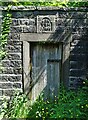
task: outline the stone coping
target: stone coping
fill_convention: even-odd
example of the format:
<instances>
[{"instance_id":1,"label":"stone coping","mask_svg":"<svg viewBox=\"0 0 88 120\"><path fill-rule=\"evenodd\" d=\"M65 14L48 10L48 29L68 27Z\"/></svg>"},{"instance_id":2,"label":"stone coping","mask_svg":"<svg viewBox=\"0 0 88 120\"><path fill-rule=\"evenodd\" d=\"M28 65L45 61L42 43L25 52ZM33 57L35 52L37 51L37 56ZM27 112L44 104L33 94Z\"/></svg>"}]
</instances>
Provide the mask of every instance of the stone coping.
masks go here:
<instances>
[{"instance_id":1,"label":"stone coping","mask_svg":"<svg viewBox=\"0 0 88 120\"><path fill-rule=\"evenodd\" d=\"M54 10L67 11L84 11L84 12L88 11L88 8L86 7L63 7L63 8L52 6L36 6L38 7L34 6L13 6L12 5L11 10L17 11L28 10ZM7 8L7 6L0 6L0 10L6 10Z\"/></svg>"}]
</instances>

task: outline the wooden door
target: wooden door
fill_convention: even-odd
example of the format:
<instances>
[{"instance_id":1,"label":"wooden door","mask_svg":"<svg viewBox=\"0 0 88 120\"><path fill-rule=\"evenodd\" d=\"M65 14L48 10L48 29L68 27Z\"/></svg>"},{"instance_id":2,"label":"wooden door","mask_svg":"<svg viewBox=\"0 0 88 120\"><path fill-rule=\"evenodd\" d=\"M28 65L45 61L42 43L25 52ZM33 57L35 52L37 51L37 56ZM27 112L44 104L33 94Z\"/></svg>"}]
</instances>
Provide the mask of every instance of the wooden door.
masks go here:
<instances>
[{"instance_id":1,"label":"wooden door","mask_svg":"<svg viewBox=\"0 0 88 120\"><path fill-rule=\"evenodd\" d=\"M34 44L35 43L31 44L31 59L32 69L31 74L32 84L31 95L32 93L31 99L34 100L40 95L40 93L44 92L45 96L47 97L46 93L47 94L48 93L50 94L49 98L53 98L53 96L57 96L58 92L58 88L60 80L59 65L59 60L61 60L61 50L59 45L57 44L40 44L36 43ZM54 91L53 95L52 97L52 92L51 88L53 87ZM47 87L48 89L49 87L49 92L46 91L48 91ZM53 74L53 79L52 77Z\"/></svg>"},{"instance_id":2,"label":"wooden door","mask_svg":"<svg viewBox=\"0 0 88 120\"><path fill-rule=\"evenodd\" d=\"M51 60L50 58L48 61L47 59L47 98L52 100L57 99L58 95L59 86L60 82L60 61L55 59Z\"/></svg>"}]
</instances>

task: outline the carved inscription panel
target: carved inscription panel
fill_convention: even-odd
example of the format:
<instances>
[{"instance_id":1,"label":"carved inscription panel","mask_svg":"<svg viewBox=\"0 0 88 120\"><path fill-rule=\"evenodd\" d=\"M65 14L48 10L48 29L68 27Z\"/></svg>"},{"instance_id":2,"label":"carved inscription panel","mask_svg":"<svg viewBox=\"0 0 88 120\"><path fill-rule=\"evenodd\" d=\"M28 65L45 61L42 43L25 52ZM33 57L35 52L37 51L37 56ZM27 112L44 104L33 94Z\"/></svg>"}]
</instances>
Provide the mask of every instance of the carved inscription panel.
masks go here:
<instances>
[{"instance_id":1,"label":"carved inscription panel","mask_svg":"<svg viewBox=\"0 0 88 120\"><path fill-rule=\"evenodd\" d=\"M56 31L55 30L55 16L53 15L44 15L46 16L42 15L44 16L37 16L37 32L40 33L48 33Z\"/></svg>"}]
</instances>

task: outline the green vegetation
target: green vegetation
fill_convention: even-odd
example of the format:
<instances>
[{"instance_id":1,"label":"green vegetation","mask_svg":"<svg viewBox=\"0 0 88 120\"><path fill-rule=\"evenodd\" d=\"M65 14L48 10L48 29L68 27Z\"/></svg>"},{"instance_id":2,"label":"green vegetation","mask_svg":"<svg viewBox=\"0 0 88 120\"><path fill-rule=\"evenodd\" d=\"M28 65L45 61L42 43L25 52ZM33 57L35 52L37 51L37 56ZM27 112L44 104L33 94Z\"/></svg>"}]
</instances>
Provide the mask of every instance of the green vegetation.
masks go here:
<instances>
[{"instance_id":1,"label":"green vegetation","mask_svg":"<svg viewBox=\"0 0 88 120\"><path fill-rule=\"evenodd\" d=\"M25 6L29 5L40 6L53 6L66 7L83 7L86 6L84 7L88 6L88 2L65 2L67 1L63 2L56 2L52 1L54 2L20 2L20 4Z\"/></svg>"},{"instance_id":2,"label":"green vegetation","mask_svg":"<svg viewBox=\"0 0 88 120\"><path fill-rule=\"evenodd\" d=\"M7 43L8 36L10 31L11 18L11 14L9 12L9 8L8 6L7 11L3 16L1 26L0 40L0 62L6 55L5 46ZM2 69L2 65L0 63L0 71Z\"/></svg>"},{"instance_id":3,"label":"green vegetation","mask_svg":"<svg viewBox=\"0 0 88 120\"><path fill-rule=\"evenodd\" d=\"M65 89L61 89L59 93L58 100L53 102L52 101L48 101L44 102L42 97L40 96L33 105L31 105L31 101L27 98L27 96L22 93L17 93L10 98L12 99L8 101L8 100L3 99L2 104L0 111L0 114L7 118L44 118L42 119L49 118L79 118L84 119L88 118L87 111L88 113L88 101L87 96L88 88L88 84L87 80L82 83L85 84L84 87L80 88L75 92L76 91L70 90L66 91ZM4 2L0 4L1 5L6 5L4 6L13 5L21 5L28 6L26 5L43 6L52 6L69 7L86 7L88 6L88 2L68 2L64 3L54 2L21 2L17 3L11 2L4 3ZM11 15L7 9L7 12L3 18L2 26L1 30L0 41L0 60L4 58L6 54L6 52L4 49L5 46L7 42L11 22ZM9 8L11 6L7 7Z\"/></svg>"},{"instance_id":4,"label":"green vegetation","mask_svg":"<svg viewBox=\"0 0 88 120\"><path fill-rule=\"evenodd\" d=\"M13 0L13 2L4 2L0 3L0 5L8 6L9 5L18 5L29 6L27 5L32 6L53 6L66 7L87 7L88 5L88 1L84 2L82 2L82 0L79 1L81 2L78 1L70 2L70 0L63 0L63 2L59 1L51 0L51 2L46 2L48 1L45 2L41 0L36 2L36 0L35 1L35 2L26 1L22 2L21 0L21 2L17 0Z\"/></svg>"},{"instance_id":5,"label":"green vegetation","mask_svg":"<svg viewBox=\"0 0 88 120\"><path fill-rule=\"evenodd\" d=\"M43 97L41 95L36 101L33 105L31 105L31 101L28 99L26 95L19 93L14 95L9 102L5 102L5 107L3 107L2 112L4 112L4 117L9 118L40 118L44 118L42 119L49 118L79 118L84 119L88 118L88 113L87 115L88 109L88 100L87 96L88 88L88 81L86 80L82 83L84 84L82 88L80 88L76 91L70 90L66 90L63 88L61 88L58 98L59 99L52 102L53 101L43 101Z\"/></svg>"},{"instance_id":6,"label":"green vegetation","mask_svg":"<svg viewBox=\"0 0 88 120\"><path fill-rule=\"evenodd\" d=\"M0 73L3 69L3 67L1 63L1 62L5 57L7 55L7 51L5 50L5 46L7 43L8 37L10 30L10 25L12 21L11 18L11 14L9 12L9 8L11 7L7 7L7 12L4 14L3 15L1 24L0 28L1 26L0 37ZM4 104L4 108L7 104L7 101L5 101L4 97L2 103L3 101L3 103L2 107ZM2 117L4 113L4 111L2 112L0 111L1 113L0 117ZM1 107L0 105L0 110L3 110L1 108ZM0 100L0 104L1 106L1 102Z\"/></svg>"},{"instance_id":7,"label":"green vegetation","mask_svg":"<svg viewBox=\"0 0 88 120\"><path fill-rule=\"evenodd\" d=\"M5 55L4 49L3 49L5 45L7 42L8 35L10 31L10 25L11 21L10 16L11 18L11 14L7 13L3 18L2 26L0 38L0 49L1 47L0 52L0 58L2 59Z\"/></svg>"}]
</instances>

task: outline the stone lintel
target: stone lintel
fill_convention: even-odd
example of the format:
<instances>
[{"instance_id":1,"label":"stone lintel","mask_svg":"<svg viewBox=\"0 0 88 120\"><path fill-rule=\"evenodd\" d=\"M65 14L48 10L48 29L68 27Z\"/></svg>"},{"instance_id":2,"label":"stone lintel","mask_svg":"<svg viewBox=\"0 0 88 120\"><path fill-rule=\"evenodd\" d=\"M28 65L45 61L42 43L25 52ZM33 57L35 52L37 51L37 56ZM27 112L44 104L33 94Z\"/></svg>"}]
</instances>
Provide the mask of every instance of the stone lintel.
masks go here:
<instances>
[{"instance_id":1,"label":"stone lintel","mask_svg":"<svg viewBox=\"0 0 88 120\"><path fill-rule=\"evenodd\" d=\"M39 42L44 41L46 42L50 36L52 34L45 34L33 33L35 34L31 33L23 33L21 34L20 35L21 41L27 41L32 42L36 42L41 41Z\"/></svg>"}]
</instances>

